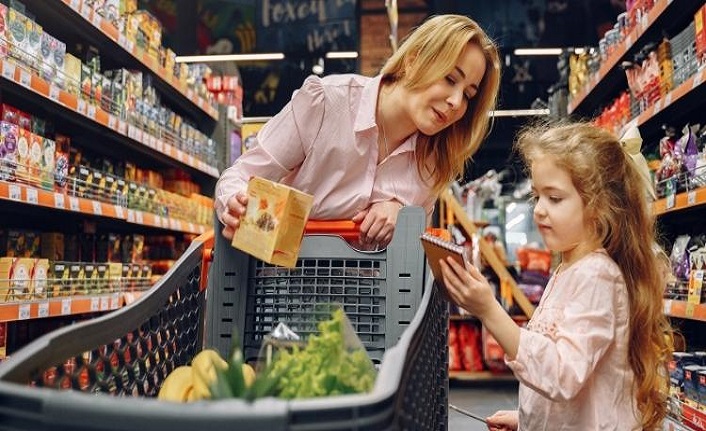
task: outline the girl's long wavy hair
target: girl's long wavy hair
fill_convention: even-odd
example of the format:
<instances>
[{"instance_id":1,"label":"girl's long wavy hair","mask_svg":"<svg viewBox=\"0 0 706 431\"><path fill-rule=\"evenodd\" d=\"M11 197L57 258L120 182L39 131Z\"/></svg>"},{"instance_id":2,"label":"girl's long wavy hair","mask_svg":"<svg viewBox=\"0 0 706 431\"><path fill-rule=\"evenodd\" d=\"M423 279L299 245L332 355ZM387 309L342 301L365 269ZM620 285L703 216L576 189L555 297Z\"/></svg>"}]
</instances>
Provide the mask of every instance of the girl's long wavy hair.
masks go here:
<instances>
[{"instance_id":1,"label":"girl's long wavy hair","mask_svg":"<svg viewBox=\"0 0 706 431\"><path fill-rule=\"evenodd\" d=\"M516 148L528 166L537 154L552 156L557 164L569 173L582 200L592 228L609 255L619 266L626 284L629 300L629 351L627 360L635 376L634 393L636 404L645 430L661 429L661 423L666 414L668 364L672 351L672 333L668 318L663 314L664 264L654 247L656 238L655 222L650 212L644 181L630 158L614 135L588 123L573 123L553 124L546 123L529 127L520 133L516 143Z\"/></svg>"},{"instance_id":2,"label":"girl's long wavy hair","mask_svg":"<svg viewBox=\"0 0 706 431\"><path fill-rule=\"evenodd\" d=\"M477 44L483 52L486 62L486 69L475 97L470 101L465 115L458 121L433 136L419 135L416 153L416 164L422 178L427 180L435 193L439 194L452 181L463 174L465 163L478 149L490 129L490 112L495 108L500 84L500 72L501 66L497 46L474 20L462 15L440 15L431 17L409 34L400 47L388 60L381 70L384 80L388 82L398 82L411 90L422 90L451 72L464 48L470 43Z\"/></svg>"}]
</instances>

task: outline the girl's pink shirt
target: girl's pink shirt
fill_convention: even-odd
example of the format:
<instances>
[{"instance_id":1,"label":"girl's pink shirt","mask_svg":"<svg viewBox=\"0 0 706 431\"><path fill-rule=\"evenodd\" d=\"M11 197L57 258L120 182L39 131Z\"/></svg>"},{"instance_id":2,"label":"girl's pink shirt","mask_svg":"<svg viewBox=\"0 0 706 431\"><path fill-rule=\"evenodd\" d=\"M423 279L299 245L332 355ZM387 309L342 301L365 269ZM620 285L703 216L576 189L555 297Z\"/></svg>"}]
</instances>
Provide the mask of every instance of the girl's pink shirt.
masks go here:
<instances>
[{"instance_id":1,"label":"girl's pink shirt","mask_svg":"<svg viewBox=\"0 0 706 431\"><path fill-rule=\"evenodd\" d=\"M547 430L641 430L634 397L632 393L634 375L628 363L629 311L627 289L619 267L603 250L597 250L552 277L542 298L527 327L522 329L517 357L507 363L520 382L519 397L519 429L524 431Z\"/></svg>"},{"instance_id":2,"label":"girl's pink shirt","mask_svg":"<svg viewBox=\"0 0 706 431\"><path fill-rule=\"evenodd\" d=\"M258 176L283 183L313 195L314 201L310 219L349 219L373 203L395 198L405 205L423 206L430 215L436 199L418 173L415 160L416 132L378 165L378 128L375 121L376 106L381 76L373 78L350 74L323 77L310 76L294 94L290 102L260 130L257 136L257 145L235 161L233 165L223 172L216 186L216 210L220 218L228 199L238 191L246 191L248 178Z\"/></svg>"}]
</instances>

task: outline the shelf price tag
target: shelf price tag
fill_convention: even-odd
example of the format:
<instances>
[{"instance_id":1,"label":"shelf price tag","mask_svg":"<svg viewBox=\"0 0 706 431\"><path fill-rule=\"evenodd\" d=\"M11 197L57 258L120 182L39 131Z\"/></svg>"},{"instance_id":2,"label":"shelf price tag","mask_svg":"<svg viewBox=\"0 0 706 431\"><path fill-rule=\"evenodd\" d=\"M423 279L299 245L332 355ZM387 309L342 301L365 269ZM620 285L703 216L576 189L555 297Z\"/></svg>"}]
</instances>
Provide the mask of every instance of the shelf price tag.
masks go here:
<instances>
[{"instance_id":1,"label":"shelf price tag","mask_svg":"<svg viewBox=\"0 0 706 431\"><path fill-rule=\"evenodd\" d=\"M80 5L80 0L71 0L70 5L71 8L75 10L78 10Z\"/></svg>"},{"instance_id":2,"label":"shelf price tag","mask_svg":"<svg viewBox=\"0 0 706 431\"><path fill-rule=\"evenodd\" d=\"M11 61L7 59L3 61L2 72L2 76L7 79L9 80L13 80L14 82L14 78L16 67L16 65Z\"/></svg>"},{"instance_id":3,"label":"shelf price tag","mask_svg":"<svg viewBox=\"0 0 706 431\"><path fill-rule=\"evenodd\" d=\"M92 201L93 211L94 215L102 215L102 206L101 202L96 201Z\"/></svg>"},{"instance_id":4,"label":"shelf price tag","mask_svg":"<svg viewBox=\"0 0 706 431\"><path fill-rule=\"evenodd\" d=\"M672 100L672 92L670 91L665 97L664 102L664 106L665 108L669 106L671 104Z\"/></svg>"},{"instance_id":5,"label":"shelf price tag","mask_svg":"<svg viewBox=\"0 0 706 431\"><path fill-rule=\"evenodd\" d=\"M80 207L80 203L78 198L74 197L69 197L69 206L70 210L79 212L81 210Z\"/></svg>"},{"instance_id":6,"label":"shelf price tag","mask_svg":"<svg viewBox=\"0 0 706 431\"><path fill-rule=\"evenodd\" d=\"M121 120L119 120L118 123L118 132L123 135L126 135L127 125L125 121Z\"/></svg>"},{"instance_id":7,"label":"shelf price tag","mask_svg":"<svg viewBox=\"0 0 706 431\"><path fill-rule=\"evenodd\" d=\"M144 217L142 211L139 211L139 210L135 212L135 219L136 223L140 224L144 224Z\"/></svg>"},{"instance_id":8,"label":"shelf price tag","mask_svg":"<svg viewBox=\"0 0 706 431\"><path fill-rule=\"evenodd\" d=\"M71 314L72 310L72 301L70 298L66 298L61 300L61 315L67 315Z\"/></svg>"},{"instance_id":9,"label":"shelf price tag","mask_svg":"<svg viewBox=\"0 0 706 431\"><path fill-rule=\"evenodd\" d=\"M60 91L60 89L56 86L52 84L51 84L49 88L49 98L55 102L59 103Z\"/></svg>"},{"instance_id":10,"label":"shelf price tag","mask_svg":"<svg viewBox=\"0 0 706 431\"><path fill-rule=\"evenodd\" d=\"M28 303L20 303L18 309L18 320L26 320L30 318L30 304Z\"/></svg>"},{"instance_id":11,"label":"shelf price tag","mask_svg":"<svg viewBox=\"0 0 706 431\"><path fill-rule=\"evenodd\" d=\"M30 72L22 68L20 68L20 77L19 84L27 88L31 88L31 76Z\"/></svg>"},{"instance_id":12,"label":"shelf price tag","mask_svg":"<svg viewBox=\"0 0 706 431\"><path fill-rule=\"evenodd\" d=\"M102 23L102 18L100 14L94 12L92 18L92 23L95 27L100 28Z\"/></svg>"},{"instance_id":13,"label":"shelf price tag","mask_svg":"<svg viewBox=\"0 0 706 431\"><path fill-rule=\"evenodd\" d=\"M654 103L653 109L653 113L655 114L658 113L661 109L662 101L663 100L659 99Z\"/></svg>"},{"instance_id":14,"label":"shelf price tag","mask_svg":"<svg viewBox=\"0 0 706 431\"><path fill-rule=\"evenodd\" d=\"M65 197L63 194L59 193L54 193L54 207L58 209L65 209Z\"/></svg>"},{"instance_id":15,"label":"shelf price tag","mask_svg":"<svg viewBox=\"0 0 706 431\"><path fill-rule=\"evenodd\" d=\"M672 300L664 300L664 314L669 315L671 315L672 304Z\"/></svg>"},{"instance_id":16,"label":"shelf price tag","mask_svg":"<svg viewBox=\"0 0 706 431\"><path fill-rule=\"evenodd\" d=\"M690 191L689 191L687 195L687 205L692 206L690 205L695 205L697 200L696 191L694 190Z\"/></svg>"},{"instance_id":17,"label":"shelf price tag","mask_svg":"<svg viewBox=\"0 0 706 431\"><path fill-rule=\"evenodd\" d=\"M98 311L99 309L99 304L100 298L96 297L92 297L90 300L90 310L91 312Z\"/></svg>"},{"instance_id":18,"label":"shelf price tag","mask_svg":"<svg viewBox=\"0 0 706 431\"><path fill-rule=\"evenodd\" d=\"M119 299L119 294L115 293L111 295L110 300L110 309L115 309L119 308L120 304Z\"/></svg>"},{"instance_id":19,"label":"shelf price tag","mask_svg":"<svg viewBox=\"0 0 706 431\"><path fill-rule=\"evenodd\" d=\"M39 204L38 195L38 190L33 188L29 187L25 189L26 193L26 202L30 204L37 205Z\"/></svg>"},{"instance_id":20,"label":"shelf price tag","mask_svg":"<svg viewBox=\"0 0 706 431\"><path fill-rule=\"evenodd\" d=\"M114 207L116 215L117 218L121 218L121 219L125 218L124 208L122 206L118 205L114 205Z\"/></svg>"},{"instance_id":21,"label":"shelf price tag","mask_svg":"<svg viewBox=\"0 0 706 431\"><path fill-rule=\"evenodd\" d=\"M135 211L131 209L128 209L127 212L127 221L131 223L134 223L135 221Z\"/></svg>"},{"instance_id":22,"label":"shelf price tag","mask_svg":"<svg viewBox=\"0 0 706 431\"><path fill-rule=\"evenodd\" d=\"M190 228L188 229L190 233L193 233L197 231L194 224L190 222L189 221L188 227Z\"/></svg>"},{"instance_id":23,"label":"shelf price tag","mask_svg":"<svg viewBox=\"0 0 706 431\"><path fill-rule=\"evenodd\" d=\"M37 317L42 318L50 317L49 316L49 303L47 302L40 302L38 305L38 310Z\"/></svg>"},{"instance_id":24,"label":"shelf price tag","mask_svg":"<svg viewBox=\"0 0 706 431\"><path fill-rule=\"evenodd\" d=\"M110 302L110 298L107 296L102 296L100 299L100 310L103 311L109 310Z\"/></svg>"},{"instance_id":25,"label":"shelf price tag","mask_svg":"<svg viewBox=\"0 0 706 431\"><path fill-rule=\"evenodd\" d=\"M91 13L91 8L89 4L83 4L80 12L83 17L88 20L90 19Z\"/></svg>"},{"instance_id":26,"label":"shelf price tag","mask_svg":"<svg viewBox=\"0 0 706 431\"><path fill-rule=\"evenodd\" d=\"M118 120L117 119L114 115L110 114L108 118L108 127L113 130L114 130L117 128L117 124Z\"/></svg>"},{"instance_id":27,"label":"shelf price tag","mask_svg":"<svg viewBox=\"0 0 706 431\"><path fill-rule=\"evenodd\" d=\"M81 114L86 115L86 111L87 107L86 105L86 101L82 99L79 99L77 105L77 111Z\"/></svg>"},{"instance_id":28,"label":"shelf price tag","mask_svg":"<svg viewBox=\"0 0 706 431\"><path fill-rule=\"evenodd\" d=\"M95 120L96 113L96 109L95 105L91 104L90 103L87 107L86 114L90 119Z\"/></svg>"},{"instance_id":29,"label":"shelf price tag","mask_svg":"<svg viewBox=\"0 0 706 431\"><path fill-rule=\"evenodd\" d=\"M21 190L20 186L16 185L9 185L9 196L8 196L10 200L19 201L21 201Z\"/></svg>"}]
</instances>

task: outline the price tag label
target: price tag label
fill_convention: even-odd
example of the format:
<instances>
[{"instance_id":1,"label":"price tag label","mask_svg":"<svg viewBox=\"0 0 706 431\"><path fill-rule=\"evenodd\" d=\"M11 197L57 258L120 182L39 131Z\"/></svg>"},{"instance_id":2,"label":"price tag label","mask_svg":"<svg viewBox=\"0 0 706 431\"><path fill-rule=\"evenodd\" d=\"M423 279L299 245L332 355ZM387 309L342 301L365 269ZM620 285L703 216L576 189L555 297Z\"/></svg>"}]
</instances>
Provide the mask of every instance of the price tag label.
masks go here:
<instances>
[{"instance_id":1,"label":"price tag label","mask_svg":"<svg viewBox=\"0 0 706 431\"><path fill-rule=\"evenodd\" d=\"M669 92L665 97L664 102L664 106L665 108L669 106L671 104L672 100L672 92Z\"/></svg>"},{"instance_id":2,"label":"price tag label","mask_svg":"<svg viewBox=\"0 0 706 431\"><path fill-rule=\"evenodd\" d=\"M627 36L625 40L625 46L626 48L631 47L633 42L632 39L632 34L631 34Z\"/></svg>"},{"instance_id":3,"label":"price tag label","mask_svg":"<svg viewBox=\"0 0 706 431\"><path fill-rule=\"evenodd\" d=\"M157 215L152 215L153 217L153 225L156 227L162 227L161 219L162 218Z\"/></svg>"},{"instance_id":4,"label":"price tag label","mask_svg":"<svg viewBox=\"0 0 706 431\"><path fill-rule=\"evenodd\" d=\"M111 295L110 300L110 309L115 309L119 308L120 304L119 298L119 294L115 293Z\"/></svg>"},{"instance_id":5,"label":"price tag label","mask_svg":"<svg viewBox=\"0 0 706 431\"><path fill-rule=\"evenodd\" d=\"M21 190L20 186L16 185L9 185L9 196L8 196L10 200L19 201L21 201Z\"/></svg>"},{"instance_id":6,"label":"price tag label","mask_svg":"<svg viewBox=\"0 0 706 431\"><path fill-rule=\"evenodd\" d=\"M176 220L176 229L180 231L184 231L183 230L182 224L180 220Z\"/></svg>"},{"instance_id":7,"label":"price tag label","mask_svg":"<svg viewBox=\"0 0 706 431\"><path fill-rule=\"evenodd\" d=\"M31 76L30 72L21 68L20 71L20 79L19 84L27 88L31 88Z\"/></svg>"},{"instance_id":8,"label":"price tag label","mask_svg":"<svg viewBox=\"0 0 706 431\"><path fill-rule=\"evenodd\" d=\"M136 223L140 224L144 224L144 217L142 211L136 211L135 214L135 219Z\"/></svg>"},{"instance_id":9,"label":"price tag label","mask_svg":"<svg viewBox=\"0 0 706 431\"><path fill-rule=\"evenodd\" d=\"M100 14L94 12L92 18L92 24L96 27L100 28L102 23L102 18Z\"/></svg>"},{"instance_id":10,"label":"price tag label","mask_svg":"<svg viewBox=\"0 0 706 431\"><path fill-rule=\"evenodd\" d=\"M155 147L156 150L163 153L165 145L163 141L159 140L157 140Z\"/></svg>"},{"instance_id":11,"label":"price tag label","mask_svg":"<svg viewBox=\"0 0 706 431\"><path fill-rule=\"evenodd\" d=\"M54 101L58 103L59 101L60 93L60 89L56 86L52 84L49 88L49 98Z\"/></svg>"},{"instance_id":12,"label":"price tag label","mask_svg":"<svg viewBox=\"0 0 706 431\"><path fill-rule=\"evenodd\" d=\"M190 87L188 90L187 88L186 94L187 98L192 99L194 96L193 90Z\"/></svg>"},{"instance_id":13,"label":"price tag label","mask_svg":"<svg viewBox=\"0 0 706 431\"><path fill-rule=\"evenodd\" d=\"M81 0L71 0L70 5L71 8L75 10L78 10L80 5Z\"/></svg>"},{"instance_id":14,"label":"price tag label","mask_svg":"<svg viewBox=\"0 0 706 431\"><path fill-rule=\"evenodd\" d=\"M696 191L691 190L693 191L689 191L687 195L687 203L689 206L697 204L696 203L697 198L696 194Z\"/></svg>"},{"instance_id":15,"label":"price tag label","mask_svg":"<svg viewBox=\"0 0 706 431\"><path fill-rule=\"evenodd\" d=\"M25 189L26 193L26 199L27 203L35 205L38 205L38 193L37 189L31 188L27 188Z\"/></svg>"},{"instance_id":16,"label":"price tag label","mask_svg":"<svg viewBox=\"0 0 706 431\"><path fill-rule=\"evenodd\" d=\"M126 122L122 120L119 120L118 123L118 132L123 135L125 135L126 134L127 126Z\"/></svg>"},{"instance_id":17,"label":"price tag label","mask_svg":"<svg viewBox=\"0 0 706 431\"><path fill-rule=\"evenodd\" d=\"M30 318L30 304L28 303L23 303L19 305L18 310L18 320L26 320Z\"/></svg>"},{"instance_id":18,"label":"price tag label","mask_svg":"<svg viewBox=\"0 0 706 431\"><path fill-rule=\"evenodd\" d=\"M16 67L16 65L11 61L7 59L3 61L2 72L2 76L7 79L9 80L13 80L14 82L14 78Z\"/></svg>"},{"instance_id":19,"label":"price tag label","mask_svg":"<svg viewBox=\"0 0 706 431\"><path fill-rule=\"evenodd\" d=\"M100 202L96 201L92 201L93 210L93 214L96 215L102 215L102 205Z\"/></svg>"},{"instance_id":20,"label":"price tag label","mask_svg":"<svg viewBox=\"0 0 706 431\"><path fill-rule=\"evenodd\" d=\"M100 299L100 309L101 311L105 311L110 309L110 298L107 296L102 296Z\"/></svg>"},{"instance_id":21,"label":"price tag label","mask_svg":"<svg viewBox=\"0 0 706 431\"><path fill-rule=\"evenodd\" d=\"M91 119L95 120L96 113L96 109L95 105L91 104L88 104L87 106L86 115Z\"/></svg>"},{"instance_id":22,"label":"price tag label","mask_svg":"<svg viewBox=\"0 0 706 431\"><path fill-rule=\"evenodd\" d=\"M197 231L194 224L190 222L189 221L188 227L189 225L189 232L191 232L192 233Z\"/></svg>"},{"instance_id":23,"label":"price tag label","mask_svg":"<svg viewBox=\"0 0 706 431\"><path fill-rule=\"evenodd\" d=\"M47 302L40 302L38 305L38 312L37 317L41 318L45 318L49 316L49 303Z\"/></svg>"},{"instance_id":24,"label":"price tag label","mask_svg":"<svg viewBox=\"0 0 706 431\"><path fill-rule=\"evenodd\" d=\"M110 114L108 118L108 127L113 130L115 130L116 129L118 120L117 119L114 115Z\"/></svg>"},{"instance_id":25,"label":"price tag label","mask_svg":"<svg viewBox=\"0 0 706 431\"><path fill-rule=\"evenodd\" d=\"M672 300L664 300L664 314L669 315L671 315L672 304Z\"/></svg>"},{"instance_id":26,"label":"price tag label","mask_svg":"<svg viewBox=\"0 0 706 431\"><path fill-rule=\"evenodd\" d=\"M88 20L90 19L91 13L91 8L89 4L83 4L80 12L83 17Z\"/></svg>"},{"instance_id":27,"label":"price tag label","mask_svg":"<svg viewBox=\"0 0 706 431\"><path fill-rule=\"evenodd\" d=\"M70 298L66 298L61 300L61 315L67 315L71 314L72 310L72 301Z\"/></svg>"},{"instance_id":28,"label":"price tag label","mask_svg":"<svg viewBox=\"0 0 706 431\"><path fill-rule=\"evenodd\" d=\"M127 221L131 223L134 223L135 221L135 211L130 209L128 209L127 212Z\"/></svg>"},{"instance_id":29,"label":"price tag label","mask_svg":"<svg viewBox=\"0 0 706 431\"><path fill-rule=\"evenodd\" d=\"M86 115L87 109L87 105L85 100L79 99L77 105L77 111L83 115Z\"/></svg>"},{"instance_id":30,"label":"price tag label","mask_svg":"<svg viewBox=\"0 0 706 431\"><path fill-rule=\"evenodd\" d=\"M100 302L100 298L96 297L92 297L90 300L90 311L94 312L99 310Z\"/></svg>"},{"instance_id":31,"label":"price tag label","mask_svg":"<svg viewBox=\"0 0 706 431\"><path fill-rule=\"evenodd\" d=\"M65 197L63 194L59 193L54 193L54 207L58 209L65 209Z\"/></svg>"},{"instance_id":32,"label":"price tag label","mask_svg":"<svg viewBox=\"0 0 706 431\"><path fill-rule=\"evenodd\" d=\"M117 43L122 47L126 49L127 45L127 40L126 36L122 33L119 33Z\"/></svg>"},{"instance_id":33,"label":"price tag label","mask_svg":"<svg viewBox=\"0 0 706 431\"><path fill-rule=\"evenodd\" d=\"M75 197L69 197L69 206L70 210L75 211L80 211L80 206L79 199Z\"/></svg>"},{"instance_id":34,"label":"price tag label","mask_svg":"<svg viewBox=\"0 0 706 431\"><path fill-rule=\"evenodd\" d=\"M115 205L114 207L116 215L117 218L121 218L121 219L125 218L124 208L123 207L119 205Z\"/></svg>"}]
</instances>

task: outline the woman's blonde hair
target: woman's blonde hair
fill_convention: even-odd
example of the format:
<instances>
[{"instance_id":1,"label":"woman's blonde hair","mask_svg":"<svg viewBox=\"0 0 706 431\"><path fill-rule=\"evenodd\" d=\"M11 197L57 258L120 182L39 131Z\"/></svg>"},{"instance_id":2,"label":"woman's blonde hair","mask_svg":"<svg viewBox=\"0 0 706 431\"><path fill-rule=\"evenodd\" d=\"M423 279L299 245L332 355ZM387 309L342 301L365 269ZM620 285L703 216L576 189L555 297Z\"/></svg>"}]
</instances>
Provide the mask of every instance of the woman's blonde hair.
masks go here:
<instances>
[{"instance_id":1,"label":"woman's blonde hair","mask_svg":"<svg viewBox=\"0 0 706 431\"><path fill-rule=\"evenodd\" d=\"M661 424L666 412L666 388L667 364L672 354L672 331L668 320L663 312L663 293L665 282L659 254L655 252L655 224L648 205L644 182L633 162L614 135L588 123L545 124L528 127L519 134L516 147L528 166L536 155L550 155L557 165L570 174L574 185L582 199L589 223L605 249L621 270L627 289L629 300L629 351L627 360L635 376L634 396L645 430L661 429Z\"/></svg>"},{"instance_id":2,"label":"woman's blonde hair","mask_svg":"<svg viewBox=\"0 0 706 431\"><path fill-rule=\"evenodd\" d=\"M483 52L486 62L486 68L476 96L470 101L466 113L461 119L434 136L419 135L416 153L417 168L422 176L430 181L433 190L437 195L452 181L463 173L466 161L476 152L489 131L490 125L490 113L495 107L500 84L500 72L501 66L497 46L474 20L462 15L439 15L431 17L409 34L400 47L388 60L381 70L384 80L391 82L399 82L407 88L413 90L423 89L449 74L455 66L462 52L469 43L477 44Z\"/></svg>"}]
</instances>

